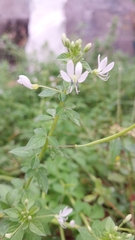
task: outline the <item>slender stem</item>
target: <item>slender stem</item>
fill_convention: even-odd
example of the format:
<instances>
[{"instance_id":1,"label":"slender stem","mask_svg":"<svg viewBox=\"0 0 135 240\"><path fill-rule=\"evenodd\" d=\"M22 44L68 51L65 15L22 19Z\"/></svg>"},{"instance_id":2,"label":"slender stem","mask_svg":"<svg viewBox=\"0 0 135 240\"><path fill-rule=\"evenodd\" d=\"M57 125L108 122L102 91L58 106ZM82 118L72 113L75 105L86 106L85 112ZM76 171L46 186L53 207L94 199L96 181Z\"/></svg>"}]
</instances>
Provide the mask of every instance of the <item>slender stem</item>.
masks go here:
<instances>
[{"instance_id":1,"label":"slender stem","mask_svg":"<svg viewBox=\"0 0 135 240\"><path fill-rule=\"evenodd\" d=\"M75 146L76 148L83 147L91 146L102 143L110 141L116 138L120 137L126 133L130 131L134 128L135 128L135 124L134 124L129 127L125 129L120 132L104 138L100 139L97 140L86 144L80 145L76 145L75 143Z\"/></svg>"},{"instance_id":2,"label":"slender stem","mask_svg":"<svg viewBox=\"0 0 135 240\"><path fill-rule=\"evenodd\" d=\"M131 229L118 227L118 230L125 231L132 233L135 233L135 230Z\"/></svg>"},{"instance_id":3,"label":"slender stem","mask_svg":"<svg viewBox=\"0 0 135 240\"><path fill-rule=\"evenodd\" d=\"M66 240L63 228L60 226L59 225L60 237L61 235L61 240Z\"/></svg>"},{"instance_id":4,"label":"slender stem","mask_svg":"<svg viewBox=\"0 0 135 240\"><path fill-rule=\"evenodd\" d=\"M56 115L53 122L50 130L48 134L48 136L52 136L53 133L56 127L59 117L60 116ZM42 160L43 157L46 150L48 146L48 139L47 137L44 145L39 155L39 159ZM59 105L62 106L63 106L64 103L62 102L61 101Z\"/></svg>"},{"instance_id":5,"label":"slender stem","mask_svg":"<svg viewBox=\"0 0 135 240\"><path fill-rule=\"evenodd\" d=\"M61 91L56 89L45 86L41 85L37 85L40 87L52 90L57 92L61 92Z\"/></svg>"}]
</instances>

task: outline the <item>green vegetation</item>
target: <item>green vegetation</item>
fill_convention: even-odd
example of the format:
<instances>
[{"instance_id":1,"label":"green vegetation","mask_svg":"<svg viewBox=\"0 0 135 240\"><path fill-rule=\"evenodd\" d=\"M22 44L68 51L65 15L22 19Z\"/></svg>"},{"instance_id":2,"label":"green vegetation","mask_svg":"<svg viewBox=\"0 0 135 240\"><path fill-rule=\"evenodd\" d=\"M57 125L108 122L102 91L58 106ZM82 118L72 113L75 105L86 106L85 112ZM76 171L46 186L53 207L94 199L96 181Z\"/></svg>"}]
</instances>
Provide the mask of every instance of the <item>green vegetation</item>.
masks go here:
<instances>
[{"instance_id":1,"label":"green vegetation","mask_svg":"<svg viewBox=\"0 0 135 240\"><path fill-rule=\"evenodd\" d=\"M75 230L72 233L69 228L65 230L66 239L87 240L127 239L126 233L130 233L134 234L135 222L135 183L135 129L121 137L105 143L96 145L91 147L77 148L71 146L75 144L83 144L112 135L135 123L135 59L119 53L112 54L112 50L107 51L109 61L115 61L115 68L111 71L109 80L105 82L93 75L89 75L85 82L81 85L78 96L74 91L68 95L68 101L76 106L75 111L79 112L81 125L80 127L72 122L67 118L61 118L57 126L54 134L60 144L61 156L57 155L56 151L50 153L50 148L48 148L45 154L45 160L49 181L49 193L46 195L47 190L45 185L42 194L42 199L38 200L41 190L34 181L30 184L31 192L29 199L36 202L37 206L46 205L50 208L58 210L62 208L57 206L70 206L74 209L71 215L77 225L83 225L85 224L84 214L86 219L90 217L90 226L94 223L93 228L104 231L104 236L98 236L98 231L96 233L97 238L91 237L90 233L86 234L85 228L80 228L79 233ZM21 58L16 56L16 62L10 63L6 60L1 60L0 67L0 78L1 82L0 93L0 113L1 111L0 126L0 193L1 200L0 214L1 220L3 217L3 203L5 198L10 207L15 205L18 200L24 177L24 173L27 172L27 179L31 176L31 172L26 170L29 168L35 169L36 161L29 160L27 155L25 159L10 153L12 149L25 146L33 134L34 129L44 128L47 133L52 125L51 121L44 122L40 116L46 113L47 108L54 109L58 106L58 98L54 96L47 98L42 98L38 96L40 90L31 90L20 86L16 81L19 75L23 74L29 77L32 83L54 87L61 84L62 79L58 77L59 73L59 62L45 63L29 62L24 56ZM109 218L108 223L105 223L106 218L110 216L118 227L127 214L132 214L132 223L125 224L120 228L127 228L130 230L123 230L123 238L117 238L116 230L113 221ZM97 65L97 54L104 52L103 58L106 54L103 46L96 44L92 53L86 53L92 68ZM59 239L58 227L57 222L52 220L51 230L52 235L42 239ZM55 146L58 144L50 138L50 145ZM15 240L21 236L21 229L17 237L12 239ZM38 236L30 239L37 240L42 238ZM111 230L113 238L109 234L109 225ZM1 224L2 229L0 234L4 234L4 229ZM45 229L46 233L49 235L50 229ZM129 236L128 239L133 240L133 236ZM41 178L43 173L40 167ZM25 197L22 201L25 206ZM31 226L32 231L34 235L33 225ZM9 190L11 195L6 195ZM36 210L34 209L32 213L35 214ZM100 219L104 219L101 224ZM16 193L16 199L13 199ZM44 168L44 162L42 164Z\"/></svg>"}]
</instances>

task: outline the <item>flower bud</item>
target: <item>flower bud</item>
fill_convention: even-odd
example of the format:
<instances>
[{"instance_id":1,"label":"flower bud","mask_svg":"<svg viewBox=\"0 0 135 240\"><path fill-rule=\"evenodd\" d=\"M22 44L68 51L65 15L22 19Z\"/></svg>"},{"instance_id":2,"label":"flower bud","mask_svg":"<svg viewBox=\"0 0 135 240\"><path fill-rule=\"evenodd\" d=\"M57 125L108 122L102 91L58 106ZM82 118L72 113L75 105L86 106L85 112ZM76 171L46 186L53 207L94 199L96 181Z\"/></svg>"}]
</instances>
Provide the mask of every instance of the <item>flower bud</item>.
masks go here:
<instances>
[{"instance_id":1,"label":"flower bud","mask_svg":"<svg viewBox=\"0 0 135 240\"><path fill-rule=\"evenodd\" d=\"M84 47L84 50L83 50L85 53L89 51L91 47L91 45L93 44L89 43Z\"/></svg>"},{"instance_id":2,"label":"flower bud","mask_svg":"<svg viewBox=\"0 0 135 240\"><path fill-rule=\"evenodd\" d=\"M131 214L128 214L123 221L123 223L129 222L131 220L132 216Z\"/></svg>"},{"instance_id":3,"label":"flower bud","mask_svg":"<svg viewBox=\"0 0 135 240\"><path fill-rule=\"evenodd\" d=\"M70 41L67 37L65 41L65 45L68 49L70 46Z\"/></svg>"},{"instance_id":4,"label":"flower bud","mask_svg":"<svg viewBox=\"0 0 135 240\"><path fill-rule=\"evenodd\" d=\"M115 226L114 229L116 232L118 230L118 226Z\"/></svg>"},{"instance_id":5,"label":"flower bud","mask_svg":"<svg viewBox=\"0 0 135 240\"><path fill-rule=\"evenodd\" d=\"M62 42L65 47L66 45L66 36L64 32L62 35Z\"/></svg>"},{"instance_id":6,"label":"flower bud","mask_svg":"<svg viewBox=\"0 0 135 240\"><path fill-rule=\"evenodd\" d=\"M75 221L73 220L70 221L70 226L73 227L75 226Z\"/></svg>"},{"instance_id":7,"label":"flower bud","mask_svg":"<svg viewBox=\"0 0 135 240\"><path fill-rule=\"evenodd\" d=\"M28 205L29 200L27 199L25 199L24 204L27 205Z\"/></svg>"},{"instance_id":8,"label":"flower bud","mask_svg":"<svg viewBox=\"0 0 135 240\"><path fill-rule=\"evenodd\" d=\"M10 239L12 237L13 233L9 233L5 234L5 237Z\"/></svg>"},{"instance_id":9,"label":"flower bud","mask_svg":"<svg viewBox=\"0 0 135 240\"><path fill-rule=\"evenodd\" d=\"M128 234L127 233L126 238L130 238L132 235L133 234Z\"/></svg>"},{"instance_id":10,"label":"flower bud","mask_svg":"<svg viewBox=\"0 0 135 240\"><path fill-rule=\"evenodd\" d=\"M28 219L29 220L33 219L32 218L29 214Z\"/></svg>"},{"instance_id":11,"label":"flower bud","mask_svg":"<svg viewBox=\"0 0 135 240\"><path fill-rule=\"evenodd\" d=\"M76 46L79 47L81 46L82 40L80 39L78 39L75 43Z\"/></svg>"}]
</instances>

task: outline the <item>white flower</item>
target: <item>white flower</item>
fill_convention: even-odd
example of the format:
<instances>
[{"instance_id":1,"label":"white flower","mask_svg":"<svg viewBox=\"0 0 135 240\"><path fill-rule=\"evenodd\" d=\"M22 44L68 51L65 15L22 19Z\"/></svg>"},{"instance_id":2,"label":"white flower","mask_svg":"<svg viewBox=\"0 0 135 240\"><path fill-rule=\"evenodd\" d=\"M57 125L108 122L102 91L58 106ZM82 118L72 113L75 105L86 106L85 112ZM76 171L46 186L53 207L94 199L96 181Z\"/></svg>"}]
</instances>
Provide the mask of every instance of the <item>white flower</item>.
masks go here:
<instances>
[{"instance_id":1,"label":"white flower","mask_svg":"<svg viewBox=\"0 0 135 240\"><path fill-rule=\"evenodd\" d=\"M37 84L31 84L30 80L29 79L29 78L24 75L20 75L18 80L16 81L20 84L21 84L26 87L30 89L37 89L39 85Z\"/></svg>"},{"instance_id":2,"label":"white flower","mask_svg":"<svg viewBox=\"0 0 135 240\"><path fill-rule=\"evenodd\" d=\"M65 223L68 219L68 215L71 213L73 209L72 208L68 208L68 206L67 206L62 210L60 210L59 215L56 215L56 217L58 221L63 228L66 228Z\"/></svg>"},{"instance_id":3,"label":"white flower","mask_svg":"<svg viewBox=\"0 0 135 240\"><path fill-rule=\"evenodd\" d=\"M71 93L74 87L75 87L77 95L79 91L78 92L78 87L79 83L80 83L84 82L87 77L89 72L87 71L85 71L82 75L82 64L79 62L78 62L75 67L74 64L72 60L69 60L66 67L67 69L67 74L65 71L61 70L60 72L61 76L66 82L70 82L71 84L69 92Z\"/></svg>"},{"instance_id":4,"label":"white flower","mask_svg":"<svg viewBox=\"0 0 135 240\"><path fill-rule=\"evenodd\" d=\"M114 62L111 62L111 63L107 65L108 58L106 57L102 60L100 62L100 53L98 56L98 69L94 69L92 72L96 74L99 78L105 81L107 81L109 77L108 72L109 74L110 69L111 71L114 66Z\"/></svg>"}]
</instances>

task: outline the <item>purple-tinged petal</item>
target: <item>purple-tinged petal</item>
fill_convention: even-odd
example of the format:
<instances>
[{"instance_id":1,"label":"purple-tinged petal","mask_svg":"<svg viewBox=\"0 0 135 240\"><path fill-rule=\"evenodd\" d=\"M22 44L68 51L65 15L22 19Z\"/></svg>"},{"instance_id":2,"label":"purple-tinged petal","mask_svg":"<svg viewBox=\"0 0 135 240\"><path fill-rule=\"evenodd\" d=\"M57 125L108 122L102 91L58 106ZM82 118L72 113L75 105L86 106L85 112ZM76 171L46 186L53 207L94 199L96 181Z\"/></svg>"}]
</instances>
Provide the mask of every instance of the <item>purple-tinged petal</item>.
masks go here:
<instances>
[{"instance_id":1,"label":"purple-tinged petal","mask_svg":"<svg viewBox=\"0 0 135 240\"><path fill-rule=\"evenodd\" d=\"M20 84L21 84L26 87L30 89L33 89L32 85L29 79L29 78L24 75L20 75L18 80L16 81Z\"/></svg>"},{"instance_id":2,"label":"purple-tinged petal","mask_svg":"<svg viewBox=\"0 0 135 240\"><path fill-rule=\"evenodd\" d=\"M73 209L72 208L68 208L68 206L66 206L63 210L61 215L64 217L68 216L72 211Z\"/></svg>"},{"instance_id":3,"label":"purple-tinged petal","mask_svg":"<svg viewBox=\"0 0 135 240\"><path fill-rule=\"evenodd\" d=\"M85 81L89 73L88 71L85 71L80 77L77 81L80 83Z\"/></svg>"},{"instance_id":4,"label":"purple-tinged petal","mask_svg":"<svg viewBox=\"0 0 135 240\"><path fill-rule=\"evenodd\" d=\"M98 56L98 67L99 69L100 61L100 53Z\"/></svg>"},{"instance_id":5,"label":"purple-tinged petal","mask_svg":"<svg viewBox=\"0 0 135 240\"><path fill-rule=\"evenodd\" d=\"M64 80L67 82L71 82L71 80L67 73L62 70L60 72L61 76L63 79Z\"/></svg>"},{"instance_id":6,"label":"purple-tinged petal","mask_svg":"<svg viewBox=\"0 0 135 240\"><path fill-rule=\"evenodd\" d=\"M67 69L67 73L72 79L72 77L74 74L74 64L72 60L69 60L66 67Z\"/></svg>"},{"instance_id":7,"label":"purple-tinged petal","mask_svg":"<svg viewBox=\"0 0 135 240\"><path fill-rule=\"evenodd\" d=\"M79 62L78 62L75 68L75 74L77 77L78 79L82 73L82 64Z\"/></svg>"},{"instance_id":8,"label":"purple-tinged petal","mask_svg":"<svg viewBox=\"0 0 135 240\"><path fill-rule=\"evenodd\" d=\"M103 69L102 74L104 74L110 71L110 69L111 71L114 66L114 62L112 62L109 64Z\"/></svg>"},{"instance_id":9,"label":"purple-tinged petal","mask_svg":"<svg viewBox=\"0 0 135 240\"><path fill-rule=\"evenodd\" d=\"M99 71L103 70L106 66L107 64L107 60L108 60L106 56L100 63L98 68L98 72Z\"/></svg>"}]
</instances>

